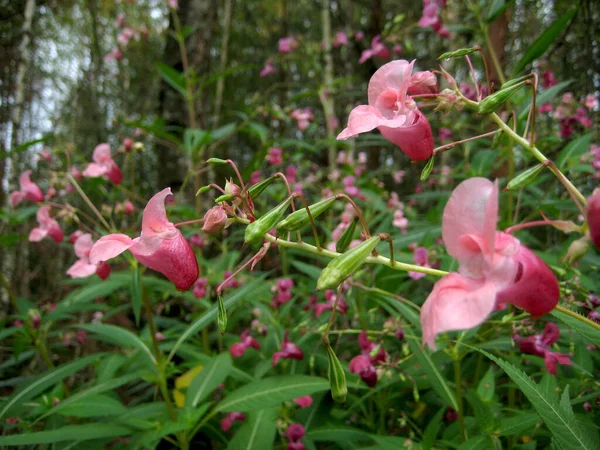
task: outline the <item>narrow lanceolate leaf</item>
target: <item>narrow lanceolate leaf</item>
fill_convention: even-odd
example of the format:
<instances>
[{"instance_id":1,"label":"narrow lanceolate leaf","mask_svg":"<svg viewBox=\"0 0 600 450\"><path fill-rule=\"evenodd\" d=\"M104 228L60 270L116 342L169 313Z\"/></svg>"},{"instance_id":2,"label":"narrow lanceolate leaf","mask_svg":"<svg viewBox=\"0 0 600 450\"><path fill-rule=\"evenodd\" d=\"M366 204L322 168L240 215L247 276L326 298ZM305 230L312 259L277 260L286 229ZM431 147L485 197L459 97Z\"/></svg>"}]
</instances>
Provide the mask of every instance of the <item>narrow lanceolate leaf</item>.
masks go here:
<instances>
[{"instance_id":1,"label":"narrow lanceolate leaf","mask_svg":"<svg viewBox=\"0 0 600 450\"><path fill-rule=\"evenodd\" d=\"M232 361L228 352L226 352L212 359L194 379L188 389L186 395L186 406L195 407L221 384L228 376L232 368Z\"/></svg>"},{"instance_id":2,"label":"narrow lanceolate leaf","mask_svg":"<svg viewBox=\"0 0 600 450\"><path fill-rule=\"evenodd\" d=\"M543 170L545 166L541 164L537 164L536 166L530 168L519 174L514 178L507 183L507 190L514 190L519 189L528 185L532 183L538 176Z\"/></svg>"},{"instance_id":3,"label":"narrow lanceolate leaf","mask_svg":"<svg viewBox=\"0 0 600 450\"><path fill-rule=\"evenodd\" d=\"M4 404L0 412L0 420L9 414L14 407L22 405L26 401L43 392L50 387L58 383L65 378L80 370L100 358L105 354L101 353L81 358L48 371L13 394Z\"/></svg>"},{"instance_id":4,"label":"narrow lanceolate leaf","mask_svg":"<svg viewBox=\"0 0 600 450\"><path fill-rule=\"evenodd\" d=\"M598 347L600 347L600 331L591 325L577 319L559 311L555 310L551 312L552 315L560 320L576 331L582 336Z\"/></svg>"},{"instance_id":5,"label":"narrow lanceolate leaf","mask_svg":"<svg viewBox=\"0 0 600 450\"><path fill-rule=\"evenodd\" d=\"M139 326L139 322L142 302L142 297L143 293L142 291L143 287L142 283L142 279L139 265L133 271L133 278L130 290L131 292L132 307L134 314L136 325Z\"/></svg>"},{"instance_id":6,"label":"narrow lanceolate leaf","mask_svg":"<svg viewBox=\"0 0 600 450\"><path fill-rule=\"evenodd\" d=\"M433 169L435 160L435 156L433 155L432 155L427 162L422 171L420 177L420 181L426 181L430 175Z\"/></svg>"},{"instance_id":7,"label":"narrow lanceolate leaf","mask_svg":"<svg viewBox=\"0 0 600 450\"><path fill-rule=\"evenodd\" d=\"M293 376L279 376L267 378L250 383L231 393L220 402L216 409L217 411L228 412L243 412L277 406L281 403L289 400L318 392L329 390L329 383L327 379L303 375L295 375Z\"/></svg>"},{"instance_id":8,"label":"narrow lanceolate leaf","mask_svg":"<svg viewBox=\"0 0 600 450\"><path fill-rule=\"evenodd\" d=\"M91 423L82 425L70 425L58 429L25 434L21 434L5 436L0 436L0 446L20 446L42 444L49 444L58 442L75 441L82 441L105 438L111 438L129 435L133 433L131 429L120 425L101 423Z\"/></svg>"},{"instance_id":9,"label":"narrow lanceolate leaf","mask_svg":"<svg viewBox=\"0 0 600 450\"><path fill-rule=\"evenodd\" d=\"M598 448L598 444L591 435L590 431L579 424L573 414L565 410L562 405L553 398L549 397L537 384L530 379L528 375L513 365L483 350L478 350L501 367L517 385L529 400L552 434L554 438L563 450L590 450Z\"/></svg>"},{"instance_id":10,"label":"narrow lanceolate leaf","mask_svg":"<svg viewBox=\"0 0 600 450\"><path fill-rule=\"evenodd\" d=\"M113 325L98 323L100 324L89 324L81 325L79 327L97 335L98 339L124 347L134 348L141 351L154 364L156 364L156 359L147 345L137 336L131 332L123 328Z\"/></svg>"},{"instance_id":11,"label":"narrow lanceolate leaf","mask_svg":"<svg viewBox=\"0 0 600 450\"><path fill-rule=\"evenodd\" d=\"M534 42L527 50L515 69L515 74L521 72L527 65L541 56L549 49L552 44L562 33L566 29L568 24L576 13L576 9L573 9L562 16L552 23Z\"/></svg>"},{"instance_id":12,"label":"narrow lanceolate leaf","mask_svg":"<svg viewBox=\"0 0 600 450\"><path fill-rule=\"evenodd\" d=\"M597 135L594 133L588 133L573 140L563 148L556 159L556 164L558 168L565 169L575 163L580 162L581 156L589 152L592 139Z\"/></svg>"},{"instance_id":13,"label":"narrow lanceolate leaf","mask_svg":"<svg viewBox=\"0 0 600 450\"><path fill-rule=\"evenodd\" d=\"M247 420L231 440L226 450L251 450L255 449L266 450L272 449L277 429L277 408L269 408L251 412Z\"/></svg>"}]
</instances>

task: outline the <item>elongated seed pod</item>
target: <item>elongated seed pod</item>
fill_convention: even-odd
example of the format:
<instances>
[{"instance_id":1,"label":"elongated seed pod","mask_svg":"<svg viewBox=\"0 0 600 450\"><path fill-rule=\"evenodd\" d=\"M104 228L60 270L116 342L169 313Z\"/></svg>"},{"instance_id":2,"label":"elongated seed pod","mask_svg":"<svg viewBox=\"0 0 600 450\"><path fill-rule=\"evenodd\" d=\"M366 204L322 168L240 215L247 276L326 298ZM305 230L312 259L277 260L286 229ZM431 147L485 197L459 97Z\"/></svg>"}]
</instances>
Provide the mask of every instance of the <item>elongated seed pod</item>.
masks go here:
<instances>
[{"instance_id":1,"label":"elongated seed pod","mask_svg":"<svg viewBox=\"0 0 600 450\"><path fill-rule=\"evenodd\" d=\"M262 243L264 235L276 225L283 216L292 201L293 197L289 197L273 209L252 223L247 226L245 233L245 242L253 245Z\"/></svg>"},{"instance_id":2,"label":"elongated seed pod","mask_svg":"<svg viewBox=\"0 0 600 450\"><path fill-rule=\"evenodd\" d=\"M327 344L328 361L329 359L328 375L332 397L335 402L342 403L345 401L348 391L346 381L345 373L341 364L332 348Z\"/></svg>"},{"instance_id":3,"label":"elongated seed pod","mask_svg":"<svg viewBox=\"0 0 600 450\"><path fill-rule=\"evenodd\" d=\"M359 218L355 217L348 227L343 233L336 244L336 251L340 253L344 253L348 249L351 242L355 233L356 228Z\"/></svg>"},{"instance_id":4,"label":"elongated seed pod","mask_svg":"<svg viewBox=\"0 0 600 450\"><path fill-rule=\"evenodd\" d=\"M272 176L249 187L247 191L251 198L254 199L258 197L273 181L273 180L278 177Z\"/></svg>"},{"instance_id":5,"label":"elongated seed pod","mask_svg":"<svg viewBox=\"0 0 600 450\"><path fill-rule=\"evenodd\" d=\"M297 230L309 223L310 219L305 207L294 212L277 224L277 233L280 234ZM330 197L330 198L323 200L309 206L308 208L313 218L314 219L327 210L333 203L337 199L334 197Z\"/></svg>"}]
</instances>

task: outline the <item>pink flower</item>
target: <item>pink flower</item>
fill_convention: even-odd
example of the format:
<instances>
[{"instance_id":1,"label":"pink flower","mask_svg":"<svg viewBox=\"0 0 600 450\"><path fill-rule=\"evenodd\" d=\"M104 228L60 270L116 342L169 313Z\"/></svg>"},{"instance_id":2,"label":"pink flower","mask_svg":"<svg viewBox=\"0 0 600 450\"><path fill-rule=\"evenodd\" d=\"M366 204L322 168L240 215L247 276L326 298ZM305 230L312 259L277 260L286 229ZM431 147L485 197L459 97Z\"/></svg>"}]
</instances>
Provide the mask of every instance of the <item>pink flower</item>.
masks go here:
<instances>
[{"instance_id":1,"label":"pink flower","mask_svg":"<svg viewBox=\"0 0 600 450\"><path fill-rule=\"evenodd\" d=\"M37 210L36 216L39 226L32 229L29 235L29 242L39 242L47 236L51 238L57 243L61 243L65 237L60 226L56 220L50 217L49 213L51 208L50 206L42 206Z\"/></svg>"},{"instance_id":2,"label":"pink flower","mask_svg":"<svg viewBox=\"0 0 600 450\"><path fill-rule=\"evenodd\" d=\"M10 202L13 207L19 204L23 199L38 203L44 201L44 194L37 184L31 181L30 177L31 173L31 170L27 170L20 175L19 180L20 190L12 192L10 198Z\"/></svg>"},{"instance_id":3,"label":"pink flower","mask_svg":"<svg viewBox=\"0 0 600 450\"><path fill-rule=\"evenodd\" d=\"M552 345L560 338L560 330L555 323L547 322L544 331L542 335L538 334L523 338L517 336L516 341L518 342L520 350L524 353L543 357L545 362L546 367L549 373L556 376L556 368L557 364L566 365L572 365L568 355L550 351Z\"/></svg>"},{"instance_id":4,"label":"pink flower","mask_svg":"<svg viewBox=\"0 0 600 450\"><path fill-rule=\"evenodd\" d=\"M387 60L389 57L389 51L381 41L382 38L379 34L372 39L371 44L371 48L363 51L359 60L359 64L363 64L365 62L369 59L374 57L378 57Z\"/></svg>"},{"instance_id":5,"label":"pink flower","mask_svg":"<svg viewBox=\"0 0 600 450\"><path fill-rule=\"evenodd\" d=\"M83 231L79 230L76 231L70 234L69 239L68 239L70 244L74 244L78 238L84 234Z\"/></svg>"},{"instance_id":6,"label":"pink flower","mask_svg":"<svg viewBox=\"0 0 600 450\"><path fill-rule=\"evenodd\" d=\"M542 74L542 84L545 90L557 84L558 83L555 77L553 72L549 70L545 70Z\"/></svg>"},{"instance_id":7,"label":"pink flower","mask_svg":"<svg viewBox=\"0 0 600 450\"><path fill-rule=\"evenodd\" d=\"M39 155L39 159L45 160L47 162L52 162L52 158L53 160L51 153L46 149L42 149Z\"/></svg>"},{"instance_id":8,"label":"pink flower","mask_svg":"<svg viewBox=\"0 0 600 450\"><path fill-rule=\"evenodd\" d=\"M442 222L442 236L448 253L459 261L459 272L448 274L438 281L421 309L421 319L424 343L435 349L435 335L446 331L470 329L479 325L496 309L503 309L508 301L527 311L533 316L540 316L552 310L557 304L560 293L558 283L553 273L543 261L511 235L495 230L498 219L498 184L483 178L471 178L461 183L453 192L444 210Z\"/></svg>"},{"instance_id":9,"label":"pink flower","mask_svg":"<svg viewBox=\"0 0 600 450\"><path fill-rule=\"evenodd\" d=\"M398 44L395 44L392 49L392 53L397 56L401 56L403 52L403 48L402 45Z\"/></svg>"},{"instance_id":10,"label":"pink flower","mask_svg":"<svg viewBox=\"0 0 600 450\"><path fill-rule=\"evenodd\" d=\"M415 73L410 77L408 89L408 94L412 95L429 94L437 93L438 91L437 80L436 75L429 71L421 71Z\"/></svg>"},{"instance_id":11,"label":"pink flower","mask_svg":"<svg viewBox=\"0 0 600 450\"><path fill-rule=\"evenodd\" d=\"M334 47L338 47L343 46L348 44L348 37L346 33L342 31L340 31L336 33L336 35L335 39L332 44Z\"/></svg>"},{"instance_id":12,"label":"pink flower","mask_svg":"<svg viewBox=\"0 0 600 450\"><path fill-rule=\"evenodd\" d=\"M112 158L109 144L100 144L94 149L93 156L94 163L90 163L84 171L82 176L89 177L98 177L102 176L116 185L120 184L122 179L122 172Z\"/></svg>"},{"instance_id":13,"label":"pink flower","mask_svg":"<svg viewBox=\"0 0 600 450\"><path fill-rule=\"evenodd\" d=\"M589 232L591 240L596 247L600 250L600 188L596 188L589 199L586 208L586 213Z\"/></svg>"},{"instance_id":14,"label":"pink flower","mask_svg":"<svg viewBox=\"0 0 600 450\"><path fill-rule=\"evenodd\" d=\"M376 71L369 82L368 91L368 105L362 105L354 108L350 114L347 127L338 135L337 140L344 140L372 130L376 127L385 138L396 145L413 160L420 161L428 159L433 154L433 138L430 126L426 118L418 109L415 102L408 94L411 84L411 74L414 63L403 60L397 60L386 64Z\"/></svg>"},{"instance_id":15,"label":"pink flower","mask_svg":"<svg viewBox=\"0 0 600 450\"><path fill-rule=\"evenodd\" d=\"M278 42L278 48L279 52L283 54L288 53L294 50L298 47L298 43L296 39L292 36L288 37L280 38Z\"/></svg>"},{"instance_id":16,"label":"pink flower","mask_svg":"<svg viewBox=\"0 0 600 450\"><path fill-rule=\"evenodd\" d=\"M73 278L85 278L90 276L96 274L103 280L107 278L110 274L110 267L107 263L102 261L96 264L89 263L89 255L94 243L90 234L86 233L81 235L74 241L74 250L75 254L79 259L68 269L66 273Z\"/></svg>"},{"instance_id":17,"label":"pink flower","mask_svg":"<svg viewBox=\"0 0 600 450\"><path fill-rule=\"evenodd\" d=\"M267 157L266 158L267 162L271 165L278 165L282 164L283 160L282 159L282 150L281 148L277 148L271 147L273 148L269 148Z\"/></svg>"},{"instance_id":18,"label":"pink flower","mask_svg":"<svg viewBox=\"0 0 600 450\"><path fill-rule=\"evenodd\" d=\"M125 16L123 13L119 13L117 16L117 17L114 24L115 28L120 28L125 26L126 25L126 21Z\"/></svg>"},{"instance_id":19,"label":"pink flower","mask_svg":"<svg viewBox=\"0 0 600 450\"><path fill-rule=\"evenodd\" d=\"M354 38L357 41L359 41L363 39L364 37L364 32L360 31L355 33Z\"/></svg>"},{"instance_id":20,"label":"pink flower","mask_svg":"<svg viewBox=\"0 0 600 450\"><path fill-rule=\"evenodd\" d=\"M546 102L538 107L538 112L541 113L547 113L552 112L553 108L552 104L550 102Z\"/></svg>"},{"instance_id":21,"label":"pink flower","mask_svg":"<svg viewBox=\"0 0 600 450\"><path fill-rule=\"evenodd\" d=\"M301 408L306 408L312 405L313 401L312 397L310 395L306 395L298 398L293 399L293 402L297 404Z\"/></svg>"},{"instance_id":22,"label":"pink flower","mask_svg":"<svg viewBox=\"0 0 600 450\"><path fill-rule=\"evenodd\" d=\"M250 336L250 330L245 330L240 337L241 340L230 347L229 351L232 357L240 357L244 355L245 351L249 348L253 348L260 351L260 344L257 340Z\"/></svg>"},{"instance_id":23,"label":"pink flower","mask_svg":"<svg viewBox=\"0 0 600 450\"><path fill-rule=\"evenodd\" d=\"M202 278L198 278L194 284L193 293L194 296L199 299L203 298L206 296L206 292L208 284L208 279L204 277Z\"/></svg>"},{"instance_id":24,"label":"pink flower","mask_svg":"<svg viewBox=\"0 0 600 450\"><path fill-rule=\"evenodd\" d=\"M247 183L251 186L260 182L261 180L261 172L257 170L257 171L252 172L249 183Z\"/></svg>"},{"instance_id":25,"label":"pink flower","mask_svg":"<svg viewBox=\"0 0 600 450\"><path fill-rule=\"evenodd\" d=\"M264 67L261 71L260 73L260 77L265 77L272 74L276 73L276 72L271 60L267 60Z\"/></svg>"},{"instance_id":26,"label":"pink flower","mask_svg":"<svg viewBox=\"0 0 600 450\"><path fill-rule=\"evenodd\" d=\"M221 425L222 431L227 431L231 428L234 421L245 421L245 416L243 413L237 412L229 412L226 417L221 420Z\"/></svg>"},{"instance_id":27,"label":"pink flower","mask_svg":"<svg viewBox=\"0 0 600 450\"><path fill-rule=\"evenodd\" d=\"M123 148L125 152L129 152L133 149L134 141L130 138L128 137L124 139L123 144Z\"/></svg>"},{"instance_id":28,"label":"pink flower","mask_svg":"<svg viewBox=\"0 0 600 450\"><path fill-rule=\"evenodd\" d=\"M328 310L332 312L337 296L332 290L326 290L325 295L326 302L322 303L314 304L314 310L316 319L324 312ZM346 314L348 309L347 305L343 298L340 298L337 307L337 311L342 314ZM352 248L352 244L350 247Z\"/></svg>"},{"instance_id":29,"label":"pink flower","mask_svg":"<svg viewBox=\"0 0 600 450\"><path fill-rule=\"evenodd\" d=\"M77 167L73 166L70 172L74 179L78 180L82 179L83 176L81 172Z\"/></svg>"},{"instance_id":30,"label":"pink flower","mask_svg":"<svg viewBox=\"0 0 600 450\"><path fill-rule=\"evenodd\" d=\"M172 9L177 10L178 8L178 0L167 0L168 7Z\"/></svg>"},{"instance_id":31,"label":"pink flower","mask_svg":"<svg viewBox=\"0 0 600 450\"><path fill-rule=\"evenodd\" d=\"M196 233L189 237L190 246L202 248L204 245L204 239L200 234Z\"/></svg>"},{"instance_id":32,"label":"pink flower","mask_svg":"<svg viewBox=\"0 0 600 450\"><path fill-rule=\"evenodd\" d=\"M290 113L290 118L297 120L297 125L298 129L302 131L306 129L310 124L310 123L314 118L310 108L308 107L302 109L296 109Z\"/></svg>"},{"instance_id":33,"label":"pink flower","mask_svg":"<svg viewBox=\"0 0 600 450\"><path fill-rule=\"evenodd\" d=\"M105 62L109 62L113 60L121 61L123 57L123 55L119 48L115 47L114 47L109 53L104 56L104 60Z\"/></svg>"},{"instance_id":34,"label":"pink flower","mask_svg":"<svg viewBox=\"0 0 600 450\"><path fill-rule=\"evenodd\" d=\"M429 262L429 255L428 250L424 247L417 247L413 253L413 257L416 264L420 266L430 268L431 266ZM416 280L420 279L426 275L425 273L417 272L408 272L408 275L412 278Z\"/></svg>"},{"instance_id":35,"label":"pink flower","mask_svg":"<svg viewBox=\"0 0 600 450\"><path fill-rule=\"evenodd\" d=\"M290 424L286 432L286 437L291 441L298 441L302 440L305 436L305 429L301 424L295 423L291 423L293 424Z\"/></svg>"},{"instance_id":36,"label":"pink flower","mask_svg":"<svg viewBox=\"0 0 600 450\"><path fill-rule=\"evenodd\" d=\"M94 245L90 253L89 259L92 264L111 259L127 250L129 250L140 263L166 276L180 290L188 290L198 277L198 264L192 248L177 227L166 218L165 199L172 194L170 188L166 188L152 197L144 209L142 221L142 232L140 236L133 239L123 234L110 234L99 239Z\"/></svg>"},{"instance_id":37,"label":"pink flower","mask_svg":"<svg viewBox=\"0 0 600 450\"><path fill-rule=\"evenodd\" d=\"M588 94L585 98L584 103L585 105L588 110L594 110L599 108L599 102L597 97L593 94Z\"/></svg>"},{"instance_id":38,"label":"pink flower","mask_svg":"<svg viewBox=\"0 0 600 450\"><path fill-rule=\"evenodd\" d=\"M366 331L362 331L358 337L359 344L362 350L361 354L353 358L349 364L349 369L351 373L358 373L363 381L370 387L376 386L377 381L377 373L375 367L376 364L380 364L386 362L388 358L388 355L382 347L369 340Z\"/></svg>"},{"instance_id":39,"label":"pink flower","mask_svg":"<svg viewBox=\"0 0 600 450\"><path fill-rule=\"evenodd\" d=\"M272 366L275 367L280 359L289 359L302 360L304 355L302 351L299 346L289 341L288 338L289 333L287 330L284 335L284 340L281 347L281 351L275 352L272 358Z\"/></svg>"},{"instance_id":40,"label":"pink flower","mask_svg":"<svg viewBox=\"0 0 600 450\"><path fill-rule=\"evenodd\" d=\"M443 127L438 129L438 137L440 141L451 140L453 134L451 130L447 128L443 128Z\"/></svg>"},{"instance_id":41,"label":"pink flower","mask_svg":"<svg viewBox=\"0 0 600 450\"><path fill-rule=\"evenodd\" d=\"M285 169L285 174L287 179L289 183L293 184L296 183L297 175L297 169L295 166L291 165Z\"/></svg>"},{"instance_id":42,"label":"pink flower","mask_svg":"<svg viewBox=\"0 0 600 450\"><path fill-rule=\"evenodd\" d=\"M136 33L135 32L132 28L128 27L125 27L121 32L117 38L117 42L123 47L127 46L132 37L135 37Z\"/></svg>"}]
</instances>

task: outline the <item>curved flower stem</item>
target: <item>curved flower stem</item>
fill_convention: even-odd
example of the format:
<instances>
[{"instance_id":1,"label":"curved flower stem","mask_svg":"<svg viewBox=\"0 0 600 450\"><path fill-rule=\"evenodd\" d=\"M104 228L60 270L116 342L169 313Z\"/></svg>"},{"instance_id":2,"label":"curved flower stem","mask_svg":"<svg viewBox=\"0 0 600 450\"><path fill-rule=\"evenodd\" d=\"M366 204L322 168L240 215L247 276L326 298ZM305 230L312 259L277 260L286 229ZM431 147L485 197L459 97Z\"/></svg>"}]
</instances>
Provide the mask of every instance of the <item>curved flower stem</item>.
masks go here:
<instances>
[{"instance_id":1,"label":"curved flower stem","mask_svg":"<svg viewBox=\"0 0 600 450\"><path fill-rule=\"evenodd\" d=\"M378 288L372 288L356 282L350 281L350 285L362 290L369 292L377 293L383 296L387 296L388 297L393 298L419 311L421 310L420 306L403 297Z\"/></svg>"},{"instance_id":2,"label":"curved flower stem","mask_svg":"<svg viewBox=\"0 0 600 450\"><path fill-rule=\"evenodd\" d=\"M433 154L435 155L438 153L449 150L457 145L482 138L496 134L502 130L497 130L486 133L480 135L454 142L438 147L433 150Z\"/></svg>"},{"instance_id":3,"label":"curved flower stem","mask_svg":"<svg viewBox=\"0 0 600 450\"><path fill-rule=\"evenodd\" d=\"M368 238L372 236L371 235L367 225L363 217L362 212L353 199L351 199L348 195L344 194L338 194L337 193L336 198L342 198L346 200L351 204L355 211L361 222L362 227L366 237Z\"/></svg>"},{"instance_id":4,"label":"curved flower stem","mask_svg":"<svg viewBox=\"0 0 600 450\"><path fill-rule=\"evenodd\" d=\"M322 248L314 220L308 204L304 196L305 195L299 194L299 197L304 205L310 222L315 240L316 248L320 251Z\"/></svg>"},{"instance_id":5,"label":"curved flower stem","mask_svg":"<svg viewBox=\"0 0 600 450\"><path fill-rule=\"evenodd\" d=\"M102 215L89 198L81 188L73 176L69 173L65 174L69 180L74 187L78 192L82 198L91 209L98 218L104 227L109 231L112 230L110 226Z\"/></svg>"},{"instance_id":6,"label":"curved flower stem","mask_svg":"<svg viewBox=\"0 0 600 450\"><path fill-rule=\"evenodd\" d=\"M329 335L330 329L333 323L338 306L340 300L342 296L342 283L338 286L336 298L334 302L328 322L323 336L323 340L326 346L330 346Z\"/></svg>"},{"instance_id":7,"label":"curved flower stem","mask_svg":"<svg viewBox=\"0 0 600 450\"><path fill-rule=\"evenodd\" d=\"M456 398L458 406L458 411L457 411L460 430L463 441L467 440L464 418L463 398L462 391L462 385L461 366L459 357L455 357L454 362L454 379L456 387Z\"/></svg>"},{"instance_id":8,"label":"curved flower stem","mask_svg":"<svg viewBox=\"0 0 600 450\"><path fill-rule=\"evenodd\" d=\"M600 331L600 324L599 324L568 309L558 304L555 308L556 310L565 314L580 321L581 322L586 324Z\"/></svg>"}]
</instances>

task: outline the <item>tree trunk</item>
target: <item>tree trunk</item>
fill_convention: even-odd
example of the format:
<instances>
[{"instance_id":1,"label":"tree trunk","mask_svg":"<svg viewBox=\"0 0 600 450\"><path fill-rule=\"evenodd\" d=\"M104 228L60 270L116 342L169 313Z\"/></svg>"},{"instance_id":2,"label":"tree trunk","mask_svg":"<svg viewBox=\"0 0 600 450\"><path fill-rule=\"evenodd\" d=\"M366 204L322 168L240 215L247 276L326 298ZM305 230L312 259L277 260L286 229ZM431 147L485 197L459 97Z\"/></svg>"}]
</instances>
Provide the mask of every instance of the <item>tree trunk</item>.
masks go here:
<instances>
[{"instance_id":1,"label":"tree trunk","mask_svg":"<svg viewBox=\"0 0 600 450\"><path fill-rule=\"evenodd\" d=\"M331 50L331 29L330 6L330 0L323 0L322 11L322 28L324 48L324 57L325 61L324 76L324 84L321 89L320 96L324 111L327 137L330 142L334 140L335 134L334 124L335 112L335 107L333 95L330 91L333 83L334 68L333 67L333 60ZM335 169L336 159L336 146L330 143L328 151L328 162L330 170Z\"/></svg>"}]
</instances>

